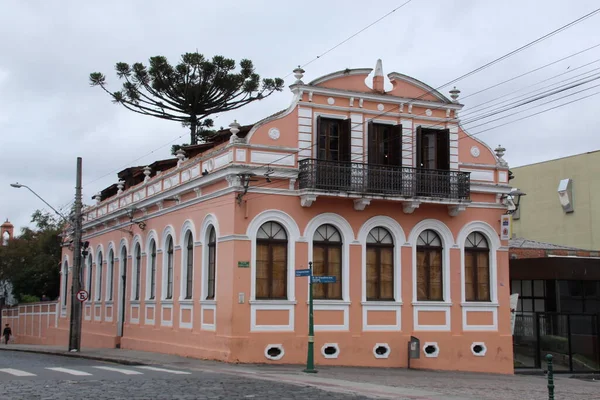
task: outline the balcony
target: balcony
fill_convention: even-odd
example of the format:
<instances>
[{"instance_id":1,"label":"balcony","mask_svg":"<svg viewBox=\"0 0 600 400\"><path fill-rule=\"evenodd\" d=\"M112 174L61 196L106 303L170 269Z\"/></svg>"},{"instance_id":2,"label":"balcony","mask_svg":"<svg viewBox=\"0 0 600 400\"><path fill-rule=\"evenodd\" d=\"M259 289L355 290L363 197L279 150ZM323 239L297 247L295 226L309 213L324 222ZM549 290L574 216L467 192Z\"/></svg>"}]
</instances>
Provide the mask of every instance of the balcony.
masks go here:
<instances>
[{"instance_id":1,"label":"balcony","mask_svg":"<svg viewBox=\"0 0 600 400\"><path fill-rule=\"evenodd\" d=\"M470 173L456 171L420 169L408 167L376 165L350 162L342 162L311 159L300 160L299 186L301 190L329 192L341 192L363 196L413 199L418 201L427 199L455 203L470 202Z\"/></svg>"}]
</instances>

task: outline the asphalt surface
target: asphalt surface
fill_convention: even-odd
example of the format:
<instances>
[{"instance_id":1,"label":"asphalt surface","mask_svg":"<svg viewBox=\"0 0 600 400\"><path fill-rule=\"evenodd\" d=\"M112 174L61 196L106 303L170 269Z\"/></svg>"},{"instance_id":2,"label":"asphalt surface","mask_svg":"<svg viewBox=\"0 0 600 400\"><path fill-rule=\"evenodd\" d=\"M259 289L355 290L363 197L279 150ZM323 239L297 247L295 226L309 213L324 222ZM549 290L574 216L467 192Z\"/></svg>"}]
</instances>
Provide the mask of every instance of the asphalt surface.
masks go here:
<instances>
[{"instance_id":1,"label":"asphalt surface","mask_svg":"<svg viewBox=\"0 0 600 400\"><path fill-rule=\"evenodd\" d=\"M368 397L338 393L326 392L315 388L233 376L229 374L209 373L162 366L128 366L75 358L10 351L0 351L0 399L42 399L46 400L81 399L264 399L288 400L295 399L362 400Z\"/></svg>"}]
</instances>

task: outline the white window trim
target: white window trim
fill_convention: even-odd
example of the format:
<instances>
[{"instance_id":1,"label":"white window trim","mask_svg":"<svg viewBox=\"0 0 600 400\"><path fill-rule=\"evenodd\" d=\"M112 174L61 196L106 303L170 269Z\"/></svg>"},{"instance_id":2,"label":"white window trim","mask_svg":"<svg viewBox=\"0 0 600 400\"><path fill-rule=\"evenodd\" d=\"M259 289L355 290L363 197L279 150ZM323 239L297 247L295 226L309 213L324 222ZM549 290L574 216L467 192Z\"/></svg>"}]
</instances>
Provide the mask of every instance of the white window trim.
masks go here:
<instances>
[{"instance_id":1,"label":"white window trim","mask_svg":"<svg viewBox=\"0 0 600 400\"><path fill-rule=\"evenodd\" d=\"M350 264L350 244L359 244L355 240L354 232L350 224L340 215L333 213L324 213L316 216L307 223L304 233L304 236L309 243L308 248L308 260L313 262L313 238L315 233L319 227L325 224L329 224L335 227L340 233L342 240L342 301L350 302L349 284L350 276L349 272ZM321 302L339 302L339 300L318 300ZM309 283L307 278L306 283L308 289Z\"/></svg>"},{"instance_id":2,"label":"white window trim","mask_svg":"<svg viewBox=\"0 0 600 400\"><path fill-rule=\"evenodd\" d=\"M120 326L122 315L122 311L123 303L120 298L121 293L127 293L123 289L123 281L121 278L126 272L123 267L124 262L123 257L122 258L124 249L127 255L126 260L130 259L130 249L127 240L124 238L122 238L119 245L118 258L115 258L115 261L118 261L119 265L118 270L118 281L116 293L113 291L113 300L116 295L117 301L117 318L118 334L121 335L122 334ZM112 309L113 313L116 310ZM126 264L128 261L125 261Z\"/></svg>"},{"instance_id":3,"label":"white window trim","mask_svg":"<svg viewBox=\"0 0 600 400\"><path fill-rule=\"evenodd\" d=\"M69 259L66 254L63 260L63 264L61 270L61 285L60 289L61 301L61 307L65 312L66 316L66 309L68 304L68 297L69 287L68 278L70 274L69 271ZM62 312L61 315L62 317Z\"/></svg>"},{"instance_id":4,"label":"white window trim","mask_svg":"<svg viewBox=\"0 0 600 400\"><path fill-rule=\"evenodd\" d=\"M109 299L109 295L111 288L114 284L114 272L115 256L114 243L109 241L109 243L106 255L106 261L107 265L106 270L106 281L104 297L106 302L114 302L114 287L113 290L113 295L112 299ZM112 270L111 268L110 256L112 251Z\"/></svg>"},{"instance_id":5,"label":"white window trim","mask_svg":"<svg viewBox=\"0 0 600 400\"><path fill-rule=\"evenodd\" d=\"M102 243L96 246L95 254L96 266L94 288L94 297L95 301L100 302L104 299L102 295L100 285L101 284L100 280L105 278L102 273L103 266L105 263L105 254ZM100 263L100 256L102 256L102 260Z\"/></svg>"},{"instance_id":6,"label":"white window trim","mask_svg":"<svg viewBox=\"0 0 600 400\"><path fill-rule=\"evenodd\" d=\"M175 276L174 266L175 258L176 239L173 227L169 225L163 230L162 241L162 267L161 293L160 297L163 302L171 303L175 297L175 284L174 280ZM172 239L173 247L173 263L172 267L173 269L172 296L169 300L167 297L168 285L167 281L168 277L168 241L169 235ZM162 321L162 314L161 319Z\"/></svg>"},{"instance_id":7,"label":"white window trim","mask_svg":"<svg viewBox=\"0 0 600 400\"><path fill-rule=\"evenodd\" d=\"M375 216L366 221L361 227L358 234L358 240L361 244L362 250L361 273L362 273L361 280L362 296L361 301L368 304L374 301L367 301L367 289L366 285L367 263L366 257L367 249L367 238L372 229L379 227L387 229L392 236L394 248L393 252L394 256L394 301L388 303L393 304L402 303L401 284L401 251L402 247L406 242L406 236L401 226L392 218L385 216Z\"/></svg>"},{"instance_id":8,"label":"white window trim","mask_svg":"<svg viewBox=\"0 0 600 400\"><path fill-rule=\"evenodd\" d=\"M296 266L295 251L296 243L300 237L300 232L294 219L284 212L277 210L265 210L254 217L248 226L247 231L247 236L251 238L251 255L250 259L251 275L251 288L250 301L256 301L256 239L258 230L264 223L272 221L280 224L285 228L288 239L287 268L287 300L291 302L295 302L295 270ZM270 300L264 300L266 303Z\"/></svg>"},{"instance_id":9,"label":"white window trim","mask_svg":"<svg viewBox=\"0 0 600 400\"><path fill-rule=\"evenodd\" d=\"M146 240L146 261L145 288L144 292L145 292L144 298L148 301L156 301L156 287L157 277L155 276L155 298L153 299L150 298L151 292L151 273L152 269L151 263L152 259L151 250L151 246L152 240L154 240L156 251L156 258L155 256L156 267L155 274L157 274L158 270L158 258L159 242L157 239L157 235L155 230L151 230L148 234Z\"/></svg>"},{"instance_id":10,"label":"white window trim","mask_svg":"<svg viewBox=\"0 0 600 400\"><path fill-rule=\"evenodd\" d=\"M131 302L139 302L142 298L142 291L141 282L138 282L137 281L137 273L136 269L139 268L140 270L140 281L142 276L142 269L144 255L142 247L140 242L134 239L133 247L132 262L131 276L130 299ZM140 285L139 293L140 293L139 299L135 300L135 293L136 285ZM137 248L138 244L140 247L140 255L139 266L137 260Z\"/></svg>"},{"instance_id":11,"label":"white window trim","mask_svg":"<svg viewBox=\"0 0 600 400\"><path fill-rule=\"evenodd\" d=\"M449 228L442 221L431 219L426 219L416 224L411 231L408 241L412 248L412 281L413 297L412 301L413 305L417 306L421 305L426 306L430 306L434 304L445 303L445 305L451 305L450 258L450 248L456 247L453 235ZM442 270L443 284L443 302L421 301L417 300L417 241L420 234L424 231L430 229L437 233L442 242L442 258L443 266Z\"/></svg>"},{"instance_id":12,"label":"white window trim","mask_svg":"<svg viewBox=\"0 0 600 400\"><path fill-rule=\"evenodd\" d=\"M202 250L202 262L201 285L201 293L200 297L201 301L213 301L217 299L218 291L218 252L220 233L218 222L218 220L214 214L207 214L204 219L201 227L199 239L201 240ZM215 288L214 299L207 300L206 298L208 294L208 264L209 254L208 247L210 227L214 227L216 239L215 258Z\"/></svg>"},{"instance_id":13,"label":"white window trim","mask_svg":"<svg viewBox=\"0 0 600 400\"><path fill-rule=\"evenodd\" d=\"M190 228L183 231L181 238L181 266L180 277L181 275L180 284L180 294L179 298L180 302L192 301L194 297L194 278L195 264L197 260L195 258L194 233L195 232L192 225ZM192 270L192 292L190 298L186 298L187 280L187 276L188 272L187 269L188 253L187 242L188 235L191 235L192 241ZM188 221L184 222L184 226L190 222Z\"/></svg>"}]
</instances>

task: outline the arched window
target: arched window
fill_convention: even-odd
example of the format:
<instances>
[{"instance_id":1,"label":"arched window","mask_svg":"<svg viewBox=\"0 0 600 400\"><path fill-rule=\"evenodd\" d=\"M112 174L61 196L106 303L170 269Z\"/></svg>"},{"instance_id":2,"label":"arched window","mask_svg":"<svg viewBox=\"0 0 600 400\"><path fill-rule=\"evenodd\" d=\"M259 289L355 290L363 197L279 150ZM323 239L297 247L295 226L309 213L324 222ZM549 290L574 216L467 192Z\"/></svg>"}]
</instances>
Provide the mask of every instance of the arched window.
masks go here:
<instances>
[{"instance_id":1,"label":"arched window","mask_svg":"<svg viewBox=\"0 0 600 400\"><path fill-rule=\"evenodd\" d=\"M133 300L140 300L140 288L141 284L140 280L141 270L141 248L138 242L135 249L135 272L134 270L135 275L134 280L135 278L134 287L134 293Z\"/></svg>"},{"instance_id":2,"label":"arched window","mask_svg":"<svg viewBox=\"0 0 600 400\"><path fill-rule=\"evenodd\" d=\"M169 236L167 242L167 259L166 294L166 299L173 299L173 240L171 236Z\"/></svg>"},{"instance_id":3,"label":"arched window","mask_svg":"<svg viewBox=\"0 0 600 400\"><path fill-rule=\"evenodd\" d=\"M67 306L68 288L68 279L69 275L68 270L68 262L66 261L64 262L63 281L63 295L62 304L63 306Z\"/></svg>"},{"instance_id":4,"label":"arched window","mask_svg":"<svg viewBox=\"0 0 600 400\"><path fill-rule=\"evenodd\" d=\"M211 300L215 298L215 287L216 279L215 281L216 271L216 233L215 229L212 225L209 232L208 247L208 266L207 277L208 275L207 284L207 299Z\"/></svg>"},{"instance_id":5,"label":"arched window","mask_svg":"<svg viewBox=\"0 0 600 400\"><path fill-rule=\"evenodd\" d=\"M256 299L287 299L287 257L288 243L287 234L284 228L279 224L275 222L267 222L259 228L257 235L256 248Z\"/></svg>"},{"instance_id":6,"label":"arched window","mask_svg":"<svg viewBox=\"0 0 600 400\"><path fill-rule=\"evenodd\" d=\"M192 299L193 295L193 277L194 255L193 253L194 249L194 243L192 235L189 231L187 237L187 245L186 252L187 250L186 259L186 278L185 299Z\"/></svg>"},{"instance_id":7,"label":"arched window","mask_svg":"<svg viewBox=\"0 0 600 400\"><path fill-rule=\"evenodd\" d=\"M153 300L155 299L156 285L156 243L153 239L150 244L150 270L149 277L150 275L149 292L149 299Z\"/></svg>"},{"instance_id":8,"label":"arched window","mask_svg":"<svg viewBox=\"0 0 600 400\"><path fill-rule=\"evenodd\" d=\"M417 242L417 301L443 301L443 267L442 254L443 248L441 240L437 233L432 230L425 230L419 236Z\"/></svg>"},{"instance_id":9,"label":"arched window","mask_svg":"<svg viewBox=\"0 0 600 400\"><path fill-rule=\"evenodd\" d=\"M107 301L111 301L113 300L113 296L114 274L114 251L110 248L109 255L108 265L107 282L107 288L108 290L107 295Z\"/></svg>"},{"instance_id":10,"label":"arched window","mask_svg":"<svg viewBox=\"0 0 600 400\"><path fill-rule=\"evenodd\" d=\"M340 233L333 225L328 224L324 224L317 229L313 237L313 275L318 276L333 276L337 279L335 283L319 283L313 284L313 297L316 299L331 299L342 300L342 239Z\"/></svg>"},{"instance_id":11,"label":"arched window","mask_svg":"<svg viewBox=\"0 0 600 400\"><path fill-rule=\"evenodd\" d=\"M464 255L465 259L465 297L466 301L490 301L490 283L489 260L489 245L484 235L478 232L472 232L466 239Z\"/></svg>"},{"instance_id":12,"label":"arched window","mask_svg":"<svg viewBox=\"0 0 600 400\"><path fill-rule=\"evenodd\" d=\"M97 265L97 273L96 294L96 300L99 301L102 299L102 282L103 260L103 256L101 251L98 256Z\"/></svg>"},{"instance_id":13,"label":"arched window","mask_svg":"<svg viewBox=\"0 0 600 400\"><path fill-rule=\"evenodd\" d=\"M366 242L366 258L367 268L366 272L367 300L394 300L394 244L393 239L389 231L384 228L376 227L369 232Z\"/></svg>"},{"instance_id":14,"label":"arched window","mask_svg":"<svg viewBox=\"0 0 600 400\"><path fill-rule=\"evenodd\" d=\"M92 300L92 283L93 263L93 259L91 254L89 254L88 259L87 284L86 282L86 285L88 293L88 298Z\"/></svg>"}]
</instances>

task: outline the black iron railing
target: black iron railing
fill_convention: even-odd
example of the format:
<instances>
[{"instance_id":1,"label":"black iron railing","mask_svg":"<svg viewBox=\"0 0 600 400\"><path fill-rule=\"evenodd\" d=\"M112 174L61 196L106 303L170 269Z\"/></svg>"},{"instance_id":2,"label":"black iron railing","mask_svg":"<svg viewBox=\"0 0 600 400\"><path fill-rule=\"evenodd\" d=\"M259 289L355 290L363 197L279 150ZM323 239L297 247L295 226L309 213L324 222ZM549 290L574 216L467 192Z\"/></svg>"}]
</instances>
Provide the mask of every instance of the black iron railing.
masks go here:
<instances>
[{"instance_id":1,"label":"black iron railing","mask_svg":"<svg viewBox=\"0 0 600 400\"><path fill-rule=\"evenodd\" d=\"M418 169L410 167L388 166L349 162L341 162L311 159L300 160L299 188L327 191L350 192L366 194L400 197L431 197L440 199L469 200L470 196L470 173L466 172L439 170Z\"/></svg>"}]
</instances>

